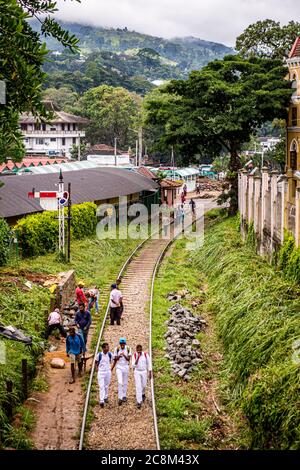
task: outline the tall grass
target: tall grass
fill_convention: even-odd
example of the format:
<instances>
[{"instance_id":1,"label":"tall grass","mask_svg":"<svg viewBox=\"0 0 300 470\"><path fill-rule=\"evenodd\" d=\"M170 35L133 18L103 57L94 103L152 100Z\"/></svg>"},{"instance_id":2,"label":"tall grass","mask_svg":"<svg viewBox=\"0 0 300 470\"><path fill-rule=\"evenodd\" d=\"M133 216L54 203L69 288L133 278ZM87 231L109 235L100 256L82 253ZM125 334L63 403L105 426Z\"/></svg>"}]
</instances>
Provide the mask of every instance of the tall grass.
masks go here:
<instances>
[{"instance_id":1,"label":"tall grass","mask_svg":"<svg viewBox=\"0 0 300 470\"><path fill-rule=\"evenodd\" d=\"M224 345L225 357L225 367L224 374L230 387L233 405L241 407L249 421L252 432L252 448L300 449L300 366L292 360L294 342L300 338L300 287L287 280L255 253L252 247L242 243L240 235L236 229L236 219L228 219L210 228L207 232L204 247L193 255L193 263L199 270L207 275L209 283L207 295L207 305L214 314L219 333Z\"/></svg>"},{"instance_id":2,"label":"tall grass","mask_svg":"<svg viewBox=\"0 0 300 470\"><path fill-rule=\"evenodd\" d=\"M36 363L39 357L43 352L44 333L46 328L46 312L50 306L50 291L34 285L31 291L23 290L27 272L31 273L52 274L74 268L78 279L83 279L87 286L97 285L100 289L102 305L108 294L108 287L115 279L122 264L137 245L140 240L99 240L95 238L88 238L84 240L72 242L72 262L68 265L60 263L54 253L21 262L19 269L10 270L10 274L18 279L17 286L11 277L6 277L9 269L0 269L0 276L5 282L0 287L0 321L6 325L10 324L20 329L27 335L33 337L33 344L31 348L23 344L0 338L1 343L5 344L6 352L6 364L0 364L0 437L4 446L8 445L23 449L28 447L29 441L20 437L20 431L9 424L5 411L5 403L7 402L6 381L12 380L14 388L12 403L15 409L23 401L21 363L25 357L28 361L30 379L34 378ZM38 382L30 380L30 387L35 390ZM102 311L98 321L101 322L103 313Z\"/></svg>"}]
</instances>

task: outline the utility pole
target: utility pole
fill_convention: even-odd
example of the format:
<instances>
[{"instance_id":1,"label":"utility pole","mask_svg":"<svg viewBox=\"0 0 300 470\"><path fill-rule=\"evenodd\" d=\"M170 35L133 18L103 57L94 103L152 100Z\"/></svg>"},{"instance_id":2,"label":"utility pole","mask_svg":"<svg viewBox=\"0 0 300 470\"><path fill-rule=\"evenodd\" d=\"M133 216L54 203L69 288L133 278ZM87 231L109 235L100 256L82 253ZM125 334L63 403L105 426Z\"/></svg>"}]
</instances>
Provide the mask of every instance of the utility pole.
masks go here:
<instances>
[{"instance_id":1,"label":"utility pole","mask_svg":"<svg viewBox=\"0 0 300 470\"><path fill-rule=\"evenodd\" d=\"M171 165L173 169L173 180L175 180L175 163L174 152L174 148L172 145L171 158Z\"/></svg>"},{"instance_id":2,"label":"utility pole","mask_svg":"<svg viewBox=\"0 0 300 470\"><path fill-rule=\"evenodd\" d=\"M79 134L79 138L78 151L78 161L81 161L81 141L80 136Z\"/></svg>"},{"instance_id":3,"label":"utility pole","mask_svg":"<svg viewBox=\"0 0 300 470\"><path fill-rule=\"evenodd\" d=\"M138 150L139 142L140 141L136 140L136 147L135 162L135 166L138 166Z\"/></svg>"},{"instance_id":4,"label":"utility pole","mask_svg":"<svg viewBox=\"0 0 300 470\"><path fill-rule=\"evenodd\" d=\"M72 207L71 198L71 183L68 183L68 191L69 195L68 204L68 237L67 256L67 260L70 264L71 256L71 205Z\"/></svg>"},{"instance_id":5,"label":"utility pole","mask_svg":"<svg viewBox=\"0 0 300 470\"><path fill-rule=\"evenodd\" d=\"M141 166L142 162L143 143L143 129L141 128L140 127L138 135L139 143L139 159L138 166Z\"/></svg>"},{"instance_id":6,"label":"utility pole","mask_svg":"<svg viewBox=\"0 0 300 470\"><path fill-rule=\"evenodd\" d=\"M117 166L117 138L114 139L115 144L114 149L115 162L115 166Z\"/></svg>"},{"instance_id":7,"label":"utility pole","mask_svg":"<svg viewBox=\"0 0 300 470\"><path fill-rule=\"evenodd\" d=\"M59 203L60 199L58 198L59 228L59 253L63 255L64 257L65 253L65 222L64 211L64 207L63 205ZM62 171L60 169L59 182L59 194L64 194L64 184Z\"/></svg>"},{"instance_id":8,"label":"utility pole","mask_svg":"<svg viewBox=\"0 0 300 470\"><path fill-rule=\"evenodd\" d=\"M263 147L262 152L262 159L261 166L263 169L264 165L264 156L265 150Z\"/></svg>"}]
</instances>

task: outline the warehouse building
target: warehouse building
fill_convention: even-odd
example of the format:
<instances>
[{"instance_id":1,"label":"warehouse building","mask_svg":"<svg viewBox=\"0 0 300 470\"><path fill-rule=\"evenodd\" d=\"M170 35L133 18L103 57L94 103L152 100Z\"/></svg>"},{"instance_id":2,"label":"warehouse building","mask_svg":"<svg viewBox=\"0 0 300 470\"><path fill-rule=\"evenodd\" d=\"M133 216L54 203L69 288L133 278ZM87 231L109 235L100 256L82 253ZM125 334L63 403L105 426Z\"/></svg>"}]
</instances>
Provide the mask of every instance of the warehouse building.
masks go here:
<instances>
[{"instance_id":1,"label":"warehouse building","mask_svg":"<svg viewBox=\"0 0 300 470\"><path fill-rule=\"evenodd\" d=\"M150 203L154 204L159 202L159 187L157 183L137 173L123 169L117 168L95 168L78 171L69 171L64 174L65 189L67 189L67 184L71 182L72 188L72 204L78 204L86 202L95 202L97 205L105 203L113 204L117 207L120 196L127 196L129 204L137 202L145 202L148 207ZM29 199L28 195L33 189L37 192L44 191L57 191L59 174L57 173L49 174L14 176L8 176L0 177L0 216L6 219L11 225L20 218L29 214L42 212L43 210L39 203L39 199Z\"/></svg>"}]
</instances>

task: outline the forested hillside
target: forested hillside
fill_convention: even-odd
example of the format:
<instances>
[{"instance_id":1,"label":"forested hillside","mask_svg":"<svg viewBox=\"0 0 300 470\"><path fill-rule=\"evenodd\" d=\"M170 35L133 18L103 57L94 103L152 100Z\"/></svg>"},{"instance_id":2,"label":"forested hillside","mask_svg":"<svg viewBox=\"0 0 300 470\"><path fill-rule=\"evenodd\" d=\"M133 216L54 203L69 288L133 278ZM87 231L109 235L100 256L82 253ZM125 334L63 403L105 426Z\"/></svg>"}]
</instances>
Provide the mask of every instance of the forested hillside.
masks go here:
<instances>
[{"instance_id":1,"label":"forested hillside","mask_svg":"<svg viewBox=\"0 0 300 470\"><path fill-rule=\"evenodd\" d=\"M89 88L105 84L124 87L143 95L154 87L152 82L164 80L185 78L191 70L200 69L210 61L233 52L230 48L223 45L191 37L185 38L175 38L171 40L151 36L124 29L110 29L67 23L63 25L71 34L75 34L79 41L80 53L76 56L64 51L61 45L53 39L46 38L48 48L52 51L49 61L45 68L49 75L47 83L49 87L71 86L77 92L82 93ZM37 23L34 28L38 29Z\"/></svg>"}]
</instances>

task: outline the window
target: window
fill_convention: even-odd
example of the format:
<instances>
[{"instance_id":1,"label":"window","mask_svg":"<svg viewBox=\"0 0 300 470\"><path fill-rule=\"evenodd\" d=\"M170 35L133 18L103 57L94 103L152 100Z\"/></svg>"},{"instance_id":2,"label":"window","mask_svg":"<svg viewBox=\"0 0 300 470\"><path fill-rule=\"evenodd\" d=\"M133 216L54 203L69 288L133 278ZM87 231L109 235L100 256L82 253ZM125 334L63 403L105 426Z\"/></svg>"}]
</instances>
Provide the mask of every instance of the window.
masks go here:
<instances>
[{"instance_id":1,"label":"window","mask_svg":"<svg viewBox=\"0 0 300 470\"><path fill-rule=\"evenodd\" d=\"M297 145L295 140L292 144L290 152L290 168L295 171L297 170Z\"/></svg>"},{"instance_id":2,"label":"window","mask_svg":"<svg viewBox=\"0 0 300 470\"><path fill-rule=\"evenodd\" d=\"M63 122L62 127L62 131L65 131L65 124Z\"/></svg>"},{"instance_id":3,"label":"window","mask_svg":"<svg viewBox=\"0 0 300 470\"><path fill-rule=\"evenodd\" d=\"M72 130L71 129L71 124L69 122L68 127L68 131Z\"/></svg>"},{"instance_id":4,"label":"window","mask_svg":"<svg viewBox=\"0 0 300 470\"><path fill-rule=\"evenodd\" d=\"M56 142L56 138L50 138L51 143L52 142Z\"/></svg>"},{"instance_id":5,"label":"window","mask_svg":"<svg viewBox=\"0 0 300 470\"><path fill-rule=\"evenodd\" d=\"M74 122L73 127L74 132L76 129L76 124Z\"/></svg>"},{"instance_id":6,"label":"window","mask_svg":"<svg viewBox=\"0 0 300 470\"><path fill-rule=\"evenodd\" d=\"M21 124L21 130L23 131L27 131L27 124Z\"/></svg>"},{"instance_id":7,"label":"window","mask_svg":"<svg viewBox=\"0 0 300 470\"><path fill-rule=\"evenodd\" d=\"M40 138L36 139L37 146L38 145L44 145L45 143L45 139L41 138Z\"/></svg>"},{"instance_id":8,"label":"window","mask_svg":"<svg viewBox=\"0 0 300 470\"><path fill-rule=\"evenodd\" d=\"M36 123L34 125L34 130L41 130L41 125Z\"/></svg>"},{"instance_id":9,"label":"window","mask_svg":"<svg viewBox=\"0 0 300 470\"><path fill-rule=\"evenodd\" d=\"M64 138L62 138L62 146L65 146L66 144L66 139Z\"/></svg>"},{"instance_id":10,"label":"window","mask_svg":"<svg viewBox=\"0 0 300 470\"><path fill-rule=\"evenodd\" d=\"M45 131L46 131L46 125L44 122L42 125L42 130Z\"/></svg>"},{"instance_id":11,"label":"window","mask_svg":"<svg viewBox=\"0 0 300 470\"><path fill-rule=\"evenodd\" d=\"M297 113L298 115L297 110L297 109L298 108L294 107L292 109L292 126L295 127L297 126L298 120Z\"/></svg>"},{"instance_id":12,"label":"window","mask_svg":"<svg viewBox=\"0 0 300 470\"><path fill-rule=\"evenodd\" d=\"M50 127L50 131L56 131L56 127Z\"/></svg>"},{"instance_id":13,"label":"window","mask_svg":"<svg viewBox=\"0 0 300 470\"><path fill-rule=\"evenodd\" d=\"M72 141L73 145L76 145L76 138L74 137L73 136Z\"/></svg>"}]
</instances>

